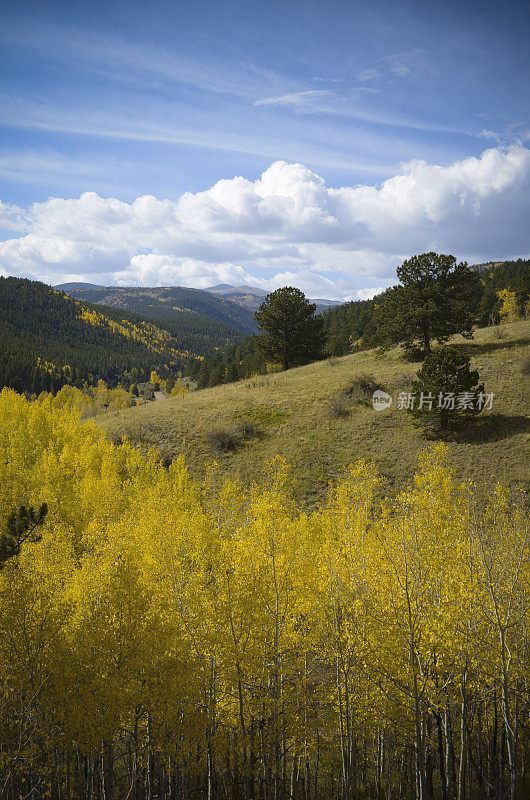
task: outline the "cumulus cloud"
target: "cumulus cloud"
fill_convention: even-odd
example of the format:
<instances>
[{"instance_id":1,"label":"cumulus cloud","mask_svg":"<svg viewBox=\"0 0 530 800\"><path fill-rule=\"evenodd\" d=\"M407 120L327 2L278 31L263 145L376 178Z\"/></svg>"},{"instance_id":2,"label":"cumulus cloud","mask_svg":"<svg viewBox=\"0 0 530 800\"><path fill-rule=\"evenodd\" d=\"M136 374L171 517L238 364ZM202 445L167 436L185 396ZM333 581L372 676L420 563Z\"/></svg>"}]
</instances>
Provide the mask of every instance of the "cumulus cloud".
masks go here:
<instances>
[{"instance_id":1,"label":"cumulus cloud","mask_svg":"<svg viewBox=\"0 0 530 800\"><path fill-rule=\"evenodd\" d=\"M337 298L368 297L394 282L396 265L411 254L431 250L454 253L458 258L477 261L525 255L529 249L528 219L530 214L530 150L518 144L508 148L492 148L476 156L443 167L416 160L403 166L401 172L378 185L329 187L321 176L301 164L276 161L254 182L241 176L222 180L204 192L186 193L175 201L145 195L130 203L88 192L75 199L53 198L25 209L0 203L0 228L12 231L12 237L0 242L0 270L13 275L24 275L51 282L73 279L135 285L180 284L203 287L216 283L251 283L270 289L292 282L314 296Z\"/></svg>"},{"instance_id":2,"label":"cumulus cloud","mask_svg":"<svg viewBox=\"0 0 530 800\"><path fill-rule=\"evenodd\" d=\"M366 300L371 299L385 290L386 286L380 286L378 287L372 287L358 290L355 294L355 297L351 299Z\"/></svg>"},{"instance_id":3,"label":"cumulus cloud","mask_svg":"<svg viewBox=\"0 0 530 800\"><path fill-rule=\"evenodd\" d=\"M0 229L3 229L11 231L25 231L27 227L26 215L24 209L11 204L6 204L0 201Z\"/></svg>"}]
</instances>

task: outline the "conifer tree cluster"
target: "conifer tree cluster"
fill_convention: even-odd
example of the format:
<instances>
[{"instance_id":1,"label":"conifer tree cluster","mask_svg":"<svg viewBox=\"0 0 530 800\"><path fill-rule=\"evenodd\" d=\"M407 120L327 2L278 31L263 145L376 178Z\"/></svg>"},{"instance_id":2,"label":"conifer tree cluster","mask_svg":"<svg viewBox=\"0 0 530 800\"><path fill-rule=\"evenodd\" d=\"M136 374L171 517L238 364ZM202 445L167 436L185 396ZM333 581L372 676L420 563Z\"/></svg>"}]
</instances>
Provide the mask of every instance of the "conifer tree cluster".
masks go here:
<instances>
[{"instance_id":1,"label":"conifer tree cluster","mask_svg":"<svg viewBox=\"0 0 530 800\"><path fill-rule=\"evenodd\" d=\"M412 356L423 348L422 357L428 354L433 340L443 343L452 332L469 332L473 324L481 327L524 318L527 313L530 294L530 260L522 260L479 265L473 269L457 265L455 258L431 253L411 258L400 268L401 275L409 284L391 288L369 300L355 300L336 306L317 316L321 319L324 336L323 356L343 356L353 351L404 342ZM249 338L239 345L233 345L203 360L190 365L190 372L201 389L267 372L271 358L257 346L257 340ZM422 271L430 274L430 281L413 279L421 276ZM318 349L313 358L323 357ZM441 259L441 267L437 266L436 259ZM429 345L425 349L425 336Z\"/></svg>"}]
</instances>

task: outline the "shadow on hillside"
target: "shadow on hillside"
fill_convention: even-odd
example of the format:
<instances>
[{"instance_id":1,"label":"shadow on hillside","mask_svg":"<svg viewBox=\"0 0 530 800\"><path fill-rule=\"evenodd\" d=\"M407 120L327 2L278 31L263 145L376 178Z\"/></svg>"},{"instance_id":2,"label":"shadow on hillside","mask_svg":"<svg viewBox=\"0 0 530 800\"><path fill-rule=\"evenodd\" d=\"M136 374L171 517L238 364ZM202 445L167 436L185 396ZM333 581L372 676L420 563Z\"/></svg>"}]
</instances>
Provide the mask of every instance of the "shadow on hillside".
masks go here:
<instances>
[{"instance_id":1,"label":"shadow on hillside","mask_svg":"<svg viewBox=\"0 0 530 800\"><path fill-rule=\"evenodd\" d=\"M453 346L460 351L469 355L484 354L495 352L502 349L511 349L523 346L528 346L529 342L528 338L518 338L520 339L506 340L502 339L498 340L480 343L472 340L468 342L456 343Z\"/></svg>"},{"instance_id":2,"label":"shadow on hillside","mask_svg":"<svg viewBox=\"0 0 530 800\"><path fill-rule=\"evenodd\" d=\"M522 415L514 416L508 416L497 414L493 414L484 417L471 420L466 426L454 431L446 436L440 437L447 441L471 443L479 443L499 441L521 433L530 433L530 419Z\"/></svg>"}]
</instances>

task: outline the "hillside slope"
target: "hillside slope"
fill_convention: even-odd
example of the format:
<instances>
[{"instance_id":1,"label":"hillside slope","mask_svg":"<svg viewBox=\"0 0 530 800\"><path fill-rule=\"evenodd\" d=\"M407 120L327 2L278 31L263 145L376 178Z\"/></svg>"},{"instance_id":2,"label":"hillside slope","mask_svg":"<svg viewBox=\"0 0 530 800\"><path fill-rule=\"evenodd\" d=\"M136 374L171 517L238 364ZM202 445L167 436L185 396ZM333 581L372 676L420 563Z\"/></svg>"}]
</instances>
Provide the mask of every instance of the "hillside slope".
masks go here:
<instances>
[{"instance_id":1,"label":"hillside slope","mask_svg":"<svg viewBox=\"0 0 530 800\"><path fill-rule=\"evenodd\" d=\"M156 320L168 320L182 324L190 325L197 316L214 320L242 334L250 334L257 330L252 311L228 300L205 291L183 287L94 287L89 284L65 284L55 287L77 300L128 310ZM198 332L203 322L199 320Z\"/></svg>"},{"instance_id":2,"label":"hillside slope","mask_svg":"<svg viewBox=\"0 0 530 800\"><path fill-rule=\"evenodd\" d=\"M153 445L166 461L183 452L193 473L202 474L209 461L217 460L222 471L247 482L261 477L267 460L280 453L291 464L295 493L300 502L312 505L324 495L328 483L347 463L363 458L374 462L387 479L390 491L404 486L413 474L418 454L426 444L406 413L396 408L397 392L408 389L419 366L404 360L398 348L383 356L372 350L320 362L281 373L256 378L200 391L162 403L100 416L97 421L114 441L126 435L144 451ZM460 439L452 443L453 459L458 475L488 485L502 477L503 482L527 484L530 476L528 454L530 423L527 415L529 392L528 366L530 334L529 321L478 330L473 341L455 337L455 344L470 354L488 392L495 392L493 408L469 424ZM369 373L395 398L391 409L376 413L370 404L352 403L346 416L335 418L329 409L335 398L358 377ZM233 452L219 454L212 451L209 435L218 427L229 429L241 421L252 422L259 429L260 435L249 439Z\"/></svg>"},{"instance_id":3,"label":"hillside slope","mask_svg":"<svg viewBox=\"0 0 530 800\"><path fill-rule=\"evenodd\" d=\"M373 348L381 344L379 332L379 309L385 292L367 300L356 300L329 307L322 312L326 341L326 353L335 356L342 356L356 350ZM523 318L530 296L530 261L520 259L514 262L502 262L471 267L480 273L480 290L476 300L477 325L484 326L500 323L500 311L503 301L500 295L506 288L515 294L515 302L519 316ZM201 389L248 377L257 373L266 373L266 360L258 353L251 340L245 340L242 344L229 347L194 365L193 378ZM226 284L215 288L222 292L231 290Z\"/></svg>"},{"instance_id":4,"label":"hillside slope","mask_svg":"<svg viewBox=\"0 0 530 800\"><path fill-rule=\"evenodd\" d=\"M163 373L176 374L187 366L194 356L185 346L190 342L184 337L177 339L168 331L135 314L80 303L42 283L19 278L0 278L0 384L21 391L57 390L67 382L80 386L86 381L93 384L100 378L112 385L119 381L133 381L147 378L152 369L159 369Z\"/></svg>"}]
</instances>

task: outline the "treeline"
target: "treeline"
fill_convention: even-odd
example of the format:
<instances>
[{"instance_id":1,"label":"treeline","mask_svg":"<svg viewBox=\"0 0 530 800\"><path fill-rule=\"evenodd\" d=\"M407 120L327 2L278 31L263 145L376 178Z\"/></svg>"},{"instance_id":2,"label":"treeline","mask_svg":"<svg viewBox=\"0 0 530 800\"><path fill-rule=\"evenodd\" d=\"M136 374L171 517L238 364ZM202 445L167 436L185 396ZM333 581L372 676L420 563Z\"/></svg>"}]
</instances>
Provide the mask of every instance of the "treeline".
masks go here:
<instances>
[{"instance_id":1,"label":"treeline","mask_svg":"<svg viewBox=\"0 0 530 800\"><path fill-rule=\"evenodd\" d=\"M372 348L383 344L379 329L382 322L378 311L387 293L383 293L370 300L352 301L322 312L326 337L326 355L331 356L341 356L355 350ZM530 294L530 260L519 259L519 261L482 265L476 268L480 275L480 294L477 299L476 324L480 327L499 324L504 300L498 293L507 290L513 294L514 312L523 318ZM250 338L240 345L231 347L202 362L191 365L191 370L199 389L245 378L255 374L261 374L267 372L267 363L256 350Z\"/></svg>"},{"instance_id":2,"label":"treeline","mask_svg":"<svg viewBox=\"0 0 530 800\"><path fill-rule=\"evenodd\" d=\"M0 278L0 385L35 394L45 391L56 392L65 384L82 388L85 383L94 386L102 379L111 389L121 384L128 389L129 385L148 380L152 370L156 369L162 376L179 376L195 360L195 355L186 349L187 338L175 339L170 332L131 312L81 304L42 283L18 278Z\"/></svg>"},{"instance_id":3,"label":"treeline","mask_svg":"<svg viewBox=\"0 0 530 800\"><path fill-rule=\"evenodd\" d=\"M505 262L480 266L478 269L483 283L483 291L478 313L479 324L483 326L499 324L501 320L500 314L503 302L498 293L506 290L513 292L516 310L520 317L524 316L530 296L530 260L520 259L514 262Z\"/></svg>"},{"instance_id":4,"label":"treeline","mask_svg":"<svg viewBox=\"0 0 530 800\"><path fill-rule=\"evenodd\" d=\"M20 548L0 547L5 562L0 572L0 782L2 797L68 800L280 800L523 800L528 794L530 591L528 520L521 498L492 485L480 502L472 486L454 483L447 448L441 444L425 452L410 488L393 501L377 502L382 478L364 461L348 468L319 510L300 515L289 494L288 466L276 458L262 484L247 489L211 470L201 486L190 480L181 458L166 469L125 444L115 448L90 424L79 426L76 413L37 404L6 390L0 396L0 517L12 533L14 521L33 519L31 509L48 508L37 541L26 540Z\"/></svg>"},{"instance_id":5,"label":"treeline","mask_svg":"<svg viewBox=\"0 0 530 800\"><path fill-rule=\"evenodd\" d=\"M228 347L222 350L214 356L205 359L201 362L195 362L189 365L189 375L196 382L199 389L211 387L221 384L239 380L257 374L265 373L267 369L267 363L256 350L252 337L247 337L241 344Z\"/></svg>"},{"instance_id":6,"label":"treeline","mask_svg":"<svg viewBox=\"0 0 530 800\"><path fill-rule=\"evenodd\" d=\"M80 389L67 383L56 393L41 392L38 396L30 396L37 402L46 404L50 409L77 409L82 419L108 410L112 411L127 408L137 403L137 397L131 392L120 386L110 389L101 379L96 386L85 385Z\"/></svg>"},{"instance_id":7,"label":"treeline","mask_svg":"<svg viewBox=\"0 0 530 800\"><path fill-rule=\"evenodd\" d=\"M370 348L382 344L378 329L381 322L377 313L386 293L382 293L371 300L351 302L329 310L324 315L329 355L343 355L356 348ZM504 262L493 265L481 265L478 269L481 281L476 311L476 323L480 328L501 323L500 311L503 305L503 300L498 293L507 289L514 292L519 314L523 318L530 294L530 261L520 259L515 262Z\"/></svg>"}]
</instances>

